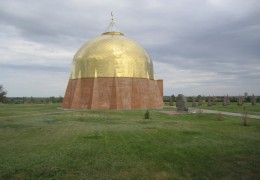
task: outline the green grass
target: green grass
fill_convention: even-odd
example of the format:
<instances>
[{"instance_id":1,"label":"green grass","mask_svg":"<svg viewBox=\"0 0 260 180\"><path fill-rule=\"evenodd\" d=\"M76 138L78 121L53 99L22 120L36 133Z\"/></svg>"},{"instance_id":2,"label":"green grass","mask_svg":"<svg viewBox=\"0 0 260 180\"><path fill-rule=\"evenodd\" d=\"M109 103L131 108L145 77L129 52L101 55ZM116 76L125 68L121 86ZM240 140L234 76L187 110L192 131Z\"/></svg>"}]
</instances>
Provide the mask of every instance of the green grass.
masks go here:
<instances>
[{"instance_id":1,"label":"green grass","mask_svg":"<svg viewBox=\"0 0 260 180\"><path fill-rule=\"evenodd\" d=\"M57 108L57 104L0 104L0 117L3 116L16 116L30 114L34 115L39 114L55 112L63 112L63 110L59 108Z\"/></svg>"},{"instance_id":2,"label":"green grass","mask_svg":"<svg viewBox=\"0 0 260 180\"><path fill-rule=\"evenodd\" d=\"M68 112L61 114L42 114L48 112L65 112L56 108L60 105L0 105L0 179L260 179L260 120L249 119L249 126L241 126L241 118L224 116L220 122L215 114L201 114L169 115L160 113L160 110L150 110L150 119L144 119L145 110L133 111L88 111ZM24 114L35 114L26 116L18 116ZM11 115L18 115L15 117L7 117Z\"/></svg>"}]
</instances>

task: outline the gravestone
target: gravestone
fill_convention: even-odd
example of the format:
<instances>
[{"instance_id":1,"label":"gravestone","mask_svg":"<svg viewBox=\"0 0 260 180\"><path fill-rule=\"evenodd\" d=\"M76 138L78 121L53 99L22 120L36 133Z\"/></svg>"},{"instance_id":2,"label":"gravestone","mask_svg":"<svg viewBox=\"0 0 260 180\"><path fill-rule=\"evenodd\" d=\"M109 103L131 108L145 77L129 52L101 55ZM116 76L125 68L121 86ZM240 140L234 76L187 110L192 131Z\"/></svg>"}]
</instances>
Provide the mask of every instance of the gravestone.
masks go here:
<instances>
[{"instance_id":1,"label":"gravestone","mask_svg":"<svg viewBox=\"0 0 260 180\"><path fill-rule=\"evenodd\" d=\"M214 96L212 99L212 105L216 105L216 98Z\"/></svg>"},{"instance_id":2,"label":"gravestone","mask_svg":"<svg viewBox=\"0 0 260 180\"><path fill-rule=\"evenodd\" d=\"M226 99L227 105L230 105L230 100L228 96L226 96Z\"/></svg>"},{"instance_id":3,"label":"gravestone","mask_svg":"<svg viewBox=\"0 0 260 180\"><path fill-rule=\"evenodd\" d=\"M172 106L173 106L173 99L171 95L170 97L170 101L169 105Z\"/></svg>"},{"instance_id":4,"label":"gravestone","mask_svg":"<svg viewBox=\"0 0 260 180\"><path fill-rule=\"evenodd\" d=\"M199 99L198 105L201 106L203 105L203 101L201 97Z\"/></svg>"},{"instance_id":5,"label":"gravestone","mask_svg":"<svg viewBox=\"0 0 260 180\"><path fill-rule=\"evenodd\" d=\"M225 106L227 105L227 99L224 95L222 105Z\"/></svg>"},{"instance_id":6,"label":"gravestone","mask_svg":"<svg viewBox=\"0 0 260 180\"><path fill-rule=\"evenodd\" d=\"M208 99L208 104L206 105L211 106L212 106L212 101L210 96Z\"/></svg>"},{"instance_id":7,"label":"gravestone","mask_svg":"<svg viewBox=\"0 0 260 180\"><path fill-rule=\"evenodd\" d=\"M176 99L176 103L177 111L188 111L188 104L187 100L185 96L181 94L179 94Z\"/></svg>"},{"instance_id":8,"label":"gravestone","mask_svg":"<svg viewBox=\"0 0 260 180\"><path fill-rule=\"evenodd\" d=\"M237 104L238 106L242 106L243 104L243 97L239 96L237 100Z\"/></svg>"},{"instance_id":9,"label":"gravestone","mask_svg":"<svg viewBox=\"0 0 260 180\"><path fill-rule=\"evenodd\" d=\"M196 100L193 96L192 101L192 107L196 107L197 105Z\"/></svg>"},{"instance_id":10,"label":"gravestone","mask_svg":"<svg viewBox=\"0 0 260 180\"><path fill-rule=\"evenodd\" d=\"M230 100L228 96L224 96L223 99L223 106L230 105Z\"/></svg>"}]
</instances>

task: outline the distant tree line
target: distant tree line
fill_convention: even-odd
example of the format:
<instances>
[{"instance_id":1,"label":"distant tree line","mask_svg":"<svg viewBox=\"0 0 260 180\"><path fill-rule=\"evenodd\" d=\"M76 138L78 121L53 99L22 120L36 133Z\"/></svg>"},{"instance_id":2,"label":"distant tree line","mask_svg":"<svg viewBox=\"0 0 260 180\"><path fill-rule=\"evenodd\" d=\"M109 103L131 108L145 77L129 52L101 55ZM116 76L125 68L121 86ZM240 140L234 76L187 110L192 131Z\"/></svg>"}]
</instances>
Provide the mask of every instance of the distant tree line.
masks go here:
<instances>
[{"instance_id":1,"label":"distant tree line","mask_svg":"<svg viewBox=\"0 0 260 180\"><path fill-rule=\"evenodd\" d=\"M36 104L40 104L57 103L61 103L63 102L63 98L62 96L56 97L53 96L49 97L34 97L30 96L32 97L7 97L6 99L6 103L21 104L28 104L32 103Z\"/></svg>"},{"instance_id":2,"label":"distant tree line","mask_svg":"<svg viewBox=\"0 0 260 180\"><path fill-rule=\"evenodd\" d=\"M0 103L6 103L23 104L34 103L38 104L51 103L61 103L63 102L63 98L62 96L56 97L53 96L49 97L16 97L7 97L7 92L4 88L3 85L0 85Z\"/></svg>"}]
</instances>

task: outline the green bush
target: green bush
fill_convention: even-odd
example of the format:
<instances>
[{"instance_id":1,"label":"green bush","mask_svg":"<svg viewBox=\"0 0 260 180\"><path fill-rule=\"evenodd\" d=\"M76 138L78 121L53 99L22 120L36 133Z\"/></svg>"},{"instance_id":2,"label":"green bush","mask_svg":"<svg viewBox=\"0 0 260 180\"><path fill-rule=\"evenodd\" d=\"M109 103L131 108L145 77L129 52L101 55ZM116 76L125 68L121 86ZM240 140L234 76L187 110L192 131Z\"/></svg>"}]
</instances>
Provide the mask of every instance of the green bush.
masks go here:
<instances>
[{"instance_id":1,"label":"green bush","mask_svg":"<svg viewBox=\"0 0 260 180\"><path fill-rule=\"evenodd\" d=\"M150 119L150 114L149 110L147 110L144 116L145 119Z\"/></svg>"}]
</instances>

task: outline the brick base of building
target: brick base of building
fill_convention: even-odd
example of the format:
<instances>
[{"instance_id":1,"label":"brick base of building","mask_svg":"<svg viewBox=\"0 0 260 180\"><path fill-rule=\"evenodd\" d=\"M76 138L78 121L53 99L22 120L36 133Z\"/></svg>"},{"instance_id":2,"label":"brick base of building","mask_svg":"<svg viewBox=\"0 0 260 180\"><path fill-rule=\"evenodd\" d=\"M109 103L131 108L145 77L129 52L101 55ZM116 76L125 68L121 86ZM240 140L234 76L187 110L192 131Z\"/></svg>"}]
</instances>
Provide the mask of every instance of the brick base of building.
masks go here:
<instances>
[{"instance_id":1,"label":"brick base of building","mask_svg":"<svg viewBox=\"0 0 260 180\"><path fill-rule=\"evenodd\" d=\"M62 107L66 109L81 109L106 110L110 109L121 110L140 109L157 108L163 108L163 80L153 80L138 78L85 78L83 79L71 79L69 80L67 88L63 102Z\"/></svg>"}]
</instances>

